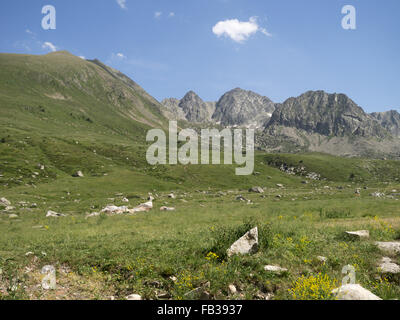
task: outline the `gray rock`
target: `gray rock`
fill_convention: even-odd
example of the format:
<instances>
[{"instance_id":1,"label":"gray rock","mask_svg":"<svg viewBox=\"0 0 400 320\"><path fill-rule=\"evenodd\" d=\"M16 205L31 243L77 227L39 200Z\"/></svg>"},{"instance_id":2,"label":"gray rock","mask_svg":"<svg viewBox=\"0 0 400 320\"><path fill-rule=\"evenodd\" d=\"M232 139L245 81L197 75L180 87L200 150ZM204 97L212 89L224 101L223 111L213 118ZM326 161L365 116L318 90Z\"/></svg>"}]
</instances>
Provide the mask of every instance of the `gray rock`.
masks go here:
<instances>
[{"instance_id":1,"label":"gray rock","mask_svg":"<svg viewBox=\"0 0 400 320\"><path fill-rule=\"evenodd\" d=\"M400 266L395 263L393 263L391 259L387 257L383 257L381 261L378 268L379 272L385 274L399 274L400 272Z\"/></svg>"},{"instance_id":2,"label":"gray rock","mask_svg":"<svg viewBox=\"0 0 400 320\"><path fill-rule=\"evenodd\" d=\"M400 242L376 242L375 244L377 245L379 249L390 254L397 255L395 254L400 254Z\"/></svg>"},{"instance_id":3,"label":"gray rock","mask_svg":"<svg viewBox=\"0 0 400 320\"><path fill-rule=\"evenodd\" d=\"M162 206L160 209L160 211L175 211L175 208L174 207L170 207Z\"/></svg>"},{"instance_id":4,"label":"gray rock","mask_svg":"<svg viewBox=\"0 0 400 320\"><path fill-rule=\"evenodd\" d=\"M75 177L84 177L83 173L80 171L78 171L71 176Z\"/></svg>"},{"instance_id":5,"label":"gray rock","mask_svg":"<svg viewBox=\"0 0 400 320\"><path fill-rule=\"evenodd\" d=\"M254 228L248 232L238 240L227 250L227 254L229 258L230 257L236 254L252 254L258 251L258 228L256 227Z\"/></svg>"},{"instance_id":6,"label":"gray rock","mask_svg":"<svg viewBox=\"0 0 400 320\"><path fill-rule=\"evenodd\" d=\"M128 296L127 295L126 300L136 301L143 300L141 296L137 294L132 294Z\"/></svg>"},{"instance_id":7,"label":"gray rock","mask_svg":"<svg viewBox=\"0 0 400 320\"><path fill-rule=\"evenodd\" d=\"M288 269L280 267L281 266L268 265L264 267L264 270L268 272L271 272L280 274L288 271Z\"/></svg>"},{"instance_id":8,"label":"gray rock","mask_svg":"<svg viewBox=\"0 0 400 320\"><path fill-rule=\"evenodd\" d=\"M249 188L249 192L258 193L264 193L264 190L260 187L254 187L250 189Z\"/></svg>"},{"instance_id":9,"label":"gray rock","mask_svg":"<svg viewBox=\"0 0 400 320\"><path fill-rule=\"evenodd\" d=\"M5 198L1 198L0 201L0 205L5 206L6 206L6 207L11 205L11 202Z\"/></svg>"},{"instance_id":10,"label":"gray rock","mask_svg":"<svg viewBox=\"0 0 400 320\"><path fill-rule=\"evenodd\" d=\"M358 284L349 284L341 287L332 291L332 293L336 295L337 300L353 300L351 301L360 300L383 300Z\"/></svg>"},{"instance_id":11,"label":"gray rock","mask_svg":"<svg viewBox=\"0 0 400 320\"><path fill-rule=\"evenodd\" d=\"M59 213L49 210L46 215L46 217L64 217L67 215Z\"/></svg>"},{"instance_id":12,"label":"gray rock","mask_svg":"<svg viewBox=\"0 0 400 320\"><path fill-rule=\"evenodd\" d=\"M367 230L362 230L358 231L345 231L346 235L354 239L360 240L361 239L368 239L370 235L369 231Z\"/></svg>"}]
</instances>

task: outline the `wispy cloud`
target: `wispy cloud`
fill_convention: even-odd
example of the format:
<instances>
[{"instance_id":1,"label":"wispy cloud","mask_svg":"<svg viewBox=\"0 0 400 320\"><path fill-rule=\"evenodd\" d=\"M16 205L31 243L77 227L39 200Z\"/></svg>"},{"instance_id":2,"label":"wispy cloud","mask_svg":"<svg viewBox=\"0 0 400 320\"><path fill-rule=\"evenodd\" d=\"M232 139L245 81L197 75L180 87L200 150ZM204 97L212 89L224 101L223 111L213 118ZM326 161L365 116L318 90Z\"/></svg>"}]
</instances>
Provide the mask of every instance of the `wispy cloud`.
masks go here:
<instances>
[{"instance_id":1,"label":"wispy cloud","mask_svg":"<svg viewBox=\"0 0 400 320\"><path fill-rule=\"evenodd\" d=\"M157 19L161 17L162 13L163 12L158 11L154 13L154 17Z\"/></svg>"},{"instance_id":2,"label":"wispy cloud","mask_svg":"<svg viewBox=\"0 0 400 320\"><path fill-rule=\"evenodd\" d=\"M126 59L126 56L122 53L112 53L112 59L113 59L116 60L114 59L122 60Z\"/></svg>"},{"instance_id":3,"label":"wispy cloud","mask_svg":"<svg viewBox=\"0 0 400 320\"><path fill-rule=\"evenodd\" d=\"M223 21L219 21L212 29L213 33L218 37L224 36L230 38L234 41L238 43L242 43L246 41L250 36L258 32L260 32L267 36L272 36L266 29L259 26L257 19L257 17L252 17L246 22L240 21L237 19L232 19Z\"/></svg>"},{"instance_id":4,"label":"wispy cloud","mask_svg":"<svg viewBox=\"0 0 400 320\"><path fill-rule=\"evenodd\" d=\"M123 9L127 9L126 2L126 0L116 0L117 4Z\"/></svg>"},{"instance_id":5,"label":"wispy cloud","mask_svg":"<svg viewBox=\"0 0 400 320\"><path fill-rule=\"evenodd\" d=\"M175 17L175 13L174 12L171 12L169 13L169 17L172 17L170 18Z\"/></svg>"},{"instance_id":6,"label":"wispy cloud","mask_svg":"<svg viewBox=\"0 0 400 320\"><path fill-rule=\"evenodd\" d=\"M49 50L53 52L57 51L57 48L53 43L49 42L45 42L42 44L42 48L46 50Z\"/></svg>"}]
</instances>

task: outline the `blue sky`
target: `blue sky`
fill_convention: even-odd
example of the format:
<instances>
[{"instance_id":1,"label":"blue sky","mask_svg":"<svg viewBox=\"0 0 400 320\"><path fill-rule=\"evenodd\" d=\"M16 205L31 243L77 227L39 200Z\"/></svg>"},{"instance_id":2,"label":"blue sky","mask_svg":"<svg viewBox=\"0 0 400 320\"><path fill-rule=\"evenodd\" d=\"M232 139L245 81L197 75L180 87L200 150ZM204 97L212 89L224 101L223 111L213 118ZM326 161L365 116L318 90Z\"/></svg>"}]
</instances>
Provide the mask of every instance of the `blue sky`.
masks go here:
<instances>
[{"instance_id":1,"label":"blue sky","mask_svg":"<svg viewBox=\"0 0 400 320\"><path fill-rule=\"evenodd\" d=\"M225 92L236 87L252 90L279 102L307 91L320 89L328 91L345 93L368 112L400 108L400 0L324 0L125 0L1 0L0 5L0 52L43 54L55 49L67 50L76 55L91 59L96 58L124 72L160 101L167 96L181 98L188 90L194 90L205 100L216 100ZM341 25L343 5L352 4L357 10L357 30L344 30ZM42 30L42 6L51 4L56 8L57 30Z\"/></svg>"}]
</instances>

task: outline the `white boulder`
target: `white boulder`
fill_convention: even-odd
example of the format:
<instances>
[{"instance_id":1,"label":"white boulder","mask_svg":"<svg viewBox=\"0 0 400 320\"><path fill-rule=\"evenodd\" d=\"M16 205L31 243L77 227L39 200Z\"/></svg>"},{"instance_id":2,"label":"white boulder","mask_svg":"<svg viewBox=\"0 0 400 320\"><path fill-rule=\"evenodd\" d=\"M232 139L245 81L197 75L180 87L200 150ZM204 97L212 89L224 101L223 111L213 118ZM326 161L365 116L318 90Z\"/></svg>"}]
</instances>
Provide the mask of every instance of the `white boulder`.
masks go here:
<instances>
[{"instance_id":1,"label":"white boulder","mask_svg":"<svg viewBox=\"0 0 400 320\"><path fill-rule=\"evenodd\" d=\"M258 228L256 227L254 228L248 232L238 240L227 250L227 254L229 258L230 257L236 254L252 254L258 251Z\"/></svg>"}]
</instances>

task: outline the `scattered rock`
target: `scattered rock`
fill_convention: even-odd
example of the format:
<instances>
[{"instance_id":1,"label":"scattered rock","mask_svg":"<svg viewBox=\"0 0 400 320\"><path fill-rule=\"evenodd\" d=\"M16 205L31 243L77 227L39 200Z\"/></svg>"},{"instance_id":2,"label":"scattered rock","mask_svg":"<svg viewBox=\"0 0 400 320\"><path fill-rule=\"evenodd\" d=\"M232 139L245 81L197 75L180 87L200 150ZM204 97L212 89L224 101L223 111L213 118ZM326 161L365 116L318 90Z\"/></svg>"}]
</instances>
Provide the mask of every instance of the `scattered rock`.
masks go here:
<instances>
[{"instance_id":1,"label":"scattered rock","mask_svg":"<svg viewBox=\"0 0 400 320\"><path fill-rule=\"evenodd\" d=\"M101 211L102 213L111 214L120 214L127 213L129 212L129 208L127 206L123 206L119 207L114 205L108 205L103 209Z\"/></svg>"},{"instance_id":2,"label":"scattered rock","mask_svg":"<svg viewBox=\"0 0 400 320\"><path fill-rule=\"evenodd\" d=\"M236 287L232 284L231 283L228 287L230 294L232 294L232 295L237 293L237 291Z\"/></svg>"},{"instance_id":3,"label":"scattered rock","mask_svg":"<svg viewBox=\"0 0 400 320\"><path fill-rule=\"evenodd\" d=\"M280 267L281 266L268 265L264 267L265 272L266 271L280 274L288 271L288 269Z\"/></svg>"},{"instance_id":4,"label":"scattered rock","mask_svg":"<svg viewBox=\"0 0 400 320\"><path fill-rule=\"evenodd\" d=\"M380 273L389 274L396 274L400 273L400 266L395 263L393 263L391 259L387 257L383 257L381 261L379 266L378 269Z\"/></svg>"},{"instance_id":5,"label":"scattered rock","mask_svg":"<svg viewBox=\"0 0 400 320\"><path fill-rule=\"evenodd\" d=\"M168 207L164 206L159 209L162 211L173 211L176 209L173 207Z\"/></svg>"},{"instance_id":6,"label":"scattered rock","mask_svg":"<svg viewBox=\"0 0 400 320\"><path fill-rule=\"evenodd\" d=\"M236 198L236 200L241 201L247 202L247 199L242 196L243 195L238 195Z\"/></svg>"},{"instance_id":7,"label":"scattered rock","mask_svg":"<svg viewBox=\"0 0 400 320\"><path fill-rule=\"evenodd\" d=\"M252 254L258 251L258 228L256 227L254 228L248 232L238 240L227 250L227 253L228 257L229 257L236 254Z\"/></svg>"},{"instance_id":8,"label":"scattered rock","mask_svg":"<svg viewBox=\"0 0 400 320\"><path fill-rule=\"evenodd\" d=\"M92 213L87 215L86 218L95 217L100 216L100 213L98 212L94 212Z\"/></svg>"},{"instance_id":9,"label":"scattered rock","mask_svg":"<svg viewBox=\"0 0 400 320\"><path fill-rule=\"evenodd\" d=\"M83 173L80 171L78 171L71 176L75 177L84 177Z\"/></svg>"},{"instance_id":10,"label":"scattered rock","mask_svg":"<svg viewBox=\"0 0 400 320\"><path fill-rule=\"evenodd\" d=\"M258 193L264 193L264 190L260 187L254 187L250 189L249 188L249 192Z\"/></svg>"},{"instance_id":11,"label":"scattered rock","mask_svg":"<svg viewBox=\"0 0 400 320\"><path fill-rule=\"evenodd\" d=\"M141 204L133 209L128 211L131 213L140 212L145 212L149 211L153 208L153 204L152 202L154 199L151 195L148 202Z\"/></svg>"},{"instance_id":12,"label":"scattered rock","mask_svg":"<svg viewBox=\"0 0 400 320\"><path fill-rule=\"evenodd\" d=\"M137 294L132 294L128 296L127 295L126 300L136 301L143 300L141 296Z\"/></svg>"},{"instance_id":13,"label":"scattered rock","mask_svg":"<svg viewBox=\"0 0 400 320\"><path fill-rule=\"evenodd\" d=\"M361 239L365 239L369 238L370 235L368 230L362 230L358 231L345 231L346 235L354 239L360 240Z\"/></svg>"},{"instance_id":14,"label":"scattered rock","mask_svg":"<svg viewBox=\"0 0 400 320\"><path fill-rule=\"evenodd\" d=\"M173 193L169 194L168 193L168 198L173 199L177 198L176 197Z\"/></svg>"},{"instance_id":15,"label":"scattered rock","mask_svg":"<svg viewBox=\"0 0 400 320\"><path fill-rule=\"evenodd\" d=\"M129 202L129 199L125 198L124 199L123 197L122 202L127 203Z\"/></svg>"},{"instance_id":16,"label":"scattered rock","mask_svg":"<svg viewBox=\"0 0 400 320\"><path fill-rule=\"evenodd\" d=\"M59 213L49 210L46 215L46 217L64 217L67 215Z\"/></svg>"},{"instance_id":17,"label":"scattered rock","mask_svg":"<svg viewBox=\"0 0 400 320\"><path fill-rule=\"evenodd\" d=\"M332 293L336 295L337 300L383 300L358 284L349 284L341 287L332 291Z\"/></svg>"},{"instance_id":18,"label":"scattered rock","mask_svg":"<svg viewBox=\"0 0 400 320\"><path fill-rule=\"evenodd\" d=\"M379 249L390 254L397 255L395 254L400 254L400 242L376 242L375 244L377 245Z\"/></svg>"},{"instance_id":19,"label":"scattered rock","mask_svg":"<svg viewBox=\"0 0 400 320\"><path fill-rule=\"evenodd\" d=\"M18 215L14 214L10 214L9 217L11 219L15 219L19 217Z\"/></svg>"},{"instance_id":20,"label":"scattered rock","mask_svg":"<svg viewBox=\"0 0 400 320\"><path fill-rule=\"evenodd\" d=\"M284 185L282 184L277 184L276 186L280 188L284 188Z\"/></svg>"},{"instance_id":21,"label":"scattered rock","mask_svg":"<svg viewBox=\"0 0 400 320\"><path fill-rule=\"evenodd\" d=\"M372 193L371 192L370 196L380 198L384 197L385 195L384 193L376 192Z\"/></svg>"},{"instance_id":22,"label":"scattered rock","mask_svg":"<svg viewBox=\"0 0 400 320\"><path fill-rule=\"evenodd\" d=\"M317 256L317 260L323 263L326 263L328 259L329 258L327 258L323 256Z\"/></svg>"},{"instance_id":23,"label":"scattered rock","mask_svg":"<svg viewBox=\"0 0 400 320\"><path fill-rule=\"evenodd\" d=\"M0 201L0 205L6 206L6 207L11 205L11 202L5 198L1 198Z\"/></svg>"}]
</instances>

